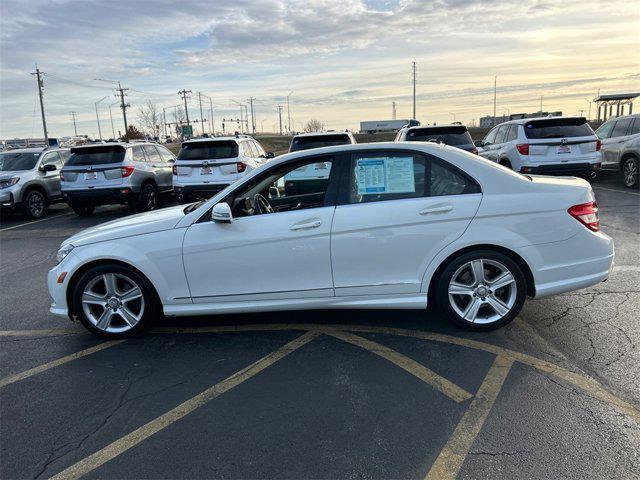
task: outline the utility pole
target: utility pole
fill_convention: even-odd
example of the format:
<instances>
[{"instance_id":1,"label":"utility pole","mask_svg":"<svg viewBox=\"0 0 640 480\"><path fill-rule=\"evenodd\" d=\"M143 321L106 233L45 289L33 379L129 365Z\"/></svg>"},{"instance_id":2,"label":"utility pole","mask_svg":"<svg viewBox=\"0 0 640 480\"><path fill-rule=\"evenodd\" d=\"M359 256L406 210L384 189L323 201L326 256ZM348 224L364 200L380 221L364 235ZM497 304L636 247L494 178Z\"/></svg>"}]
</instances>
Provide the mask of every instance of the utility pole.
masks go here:
<instances>
[{"instance_id":1,"label":"utility pole","mask_svg":"<svg viewBox=\"0 0 640 480\"><path fill-rule=\"evenodd\" d=\"M416 63L414 60L412 63L412 71L413 93L413 120L417 119L416 118Z\"/></svg>"},{"instance_id":2,"label":"utility pole","mask_svg":"<svg viewBox=\"0 0 640 480\"><path fill-rule=\"evenodd\" d=\"M93 80L116 84L118 85L116 97L119 97L120 101L120 107L122 110L124 123L125 133L126 136L128 130L128 126L126 114L126 109L130 107L130 105L125 103L125 92L130 89L126 88L123 88L120 81L109 80L97 78Z\"/></svg>"},{"instance_id":3,"label":"utility pole","mask_svg":"<svg viewBox=\"0 0 640 480\"><path fill-rule=\"evenodd\" d=\"M45 142L47 146L49 145L48 134L46 123L45 116L43 101L43 81L41 77L44 73L39 70L36 65L36 71L31 74L36 76L39 95L40 107L44 134Z\"/></svg>"},{"instance_id":4,"label":"utility pole","mask_svg":"<svg viewBox=\"0 0 640 480\"><path fill-rule=\"evenodd\" d=\"M497 111L496 113L497 107L497 76L498 75L494 76L494 90L493 115L493 119L492 126L495 126L496 122L496 117Z\"/></svg>"},{"instance_id":5,"label":"utility pole","mask_svg":"<svg viewBox=\"0 0 640 480\"><path fill-rule=\"evenodd\" d=\"M396 103L394 100L392 103L392 119L395 120L396 120Z\"/></svg>"},{"instance_id":6,"label":"utility pole","mask_svg":"<svg viewBox=\"0 0 640 480\"><path fill-rule=\"evenodd\" d=\"M278 111L279 119L279 129L280 135L283 135L282 122L282 114L283 106L281 105L277 105L276 107Z\"/></svg>"},{"instance_id":7,"label":"utility pole","mask_svg":"<svg viewBox=\"0 0 640 480\"><path fill-rule=\"evenodd\" d=\"M209 96L210 110L210 120L211 118L210 127L210 131L213 137L214 136L215 136L214 122L213 117L213 109L212 100Z\"/></svg>"},{"instance_id":8,"label":"utility pole","mask_svg":"<svg viewBox=\"0 0 640 480\"><path fill-rule=\"evenodd\" d=\"M183 90L178 92L178 95L182 96L182 97L184 104L185 109L186 125L190 125L188 110L187 101L187 95L192 93L191 90L187 90L183 89Z\"/></svg>"},{"instance_id":9,"label":"utility pole","mask_svg":"<svg viewBox=\"0 0 640 480\"><path fill-rule=\"evenodd\" d=\"M291 125L290 106L290 96L292 95L293 91L290 91L286 98L287 102L287 107L288 127L288 132L291 133Z\"/></svg>"},{"instance_id":10,"label":"utility pole","mask_svg":"<svg viewBox=\"0 0 640 480\"><path fill-rule=\"evenodd\" d=\"M257 99L254 97L250 97L248 100L250 104L251 120L252 129L252 133L255 134L256 132L255 116L254 107L253 101Z\"/></svg>"},{"instance_id":11,"label":"utility pole","mask_svg":"<svg viewBox=\"0 0 640 480\"><path fill-rule=\"evenodd\" d=\"M200 113L201 129L201 134L204 135L204 123L202 105L202 96L200 91L198 92L199 102Z\"/></svg>"},{"instance_id":12,"label":"utility pole","mask_svg":"<svg viewBox=\"0 0 640 480\"><path fill-rule=\"evenodd\" d=\"M543 110L542 109L543 96L541 94L540 99L540 111L541 115Z\"/></svg>"},{"instance_id":13,"label":"utility pole","mask_svg":"<svg viewBox=\"0 0 640 480\"><path fill-rule=\"evenodd\" d=\"M75 136L78 136L76 122L76 112L73 112L72 110L71 114L74 127L74 130Z\"/></svg>"},{"instance_id":14,"label":"utility pole","mask_svg":"<svg viewBox=\"0 0 640 480\"><path fill-rule=\"evenodd\" d=\"M109 107L109 112L110 120L112 131L112 137L115 141L116 139L114 125L113 120L111 106L114 104L110 104Z\"/></svg>"},{"instance_id":15,"label":"utility pole","mask_svg":"<svg viewBox=\"0 0 640 480\"><path fill-rule=\"evenodd\" d=\"M166 141L167 132L166 127L167 127L166 116L166 107L163 107L163 130L165 138Z\"/></svg>"},{"instance_id":16,"label":"utility pole","mask_svg":"<svg viewBox=\"0 0 640 480\"><path fill-rule=\"evenodd\" d=\"M98 111L98 104L107 98L109 98L106 96L94 103L98 128L99 137L101 142L103 140L100 123Z\"/></svg>"}]
</instances>

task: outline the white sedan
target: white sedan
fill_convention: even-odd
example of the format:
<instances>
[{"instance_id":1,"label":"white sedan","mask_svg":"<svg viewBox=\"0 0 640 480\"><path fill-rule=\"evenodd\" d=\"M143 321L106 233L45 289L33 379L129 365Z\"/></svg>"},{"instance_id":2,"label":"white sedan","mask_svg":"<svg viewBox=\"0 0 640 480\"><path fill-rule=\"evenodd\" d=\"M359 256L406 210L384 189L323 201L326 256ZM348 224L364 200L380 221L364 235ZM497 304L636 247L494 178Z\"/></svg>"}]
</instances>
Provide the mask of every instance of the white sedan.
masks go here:
<instances>
[{"instance_id":1,"label":"white sedan","mask_svg":"<svg viewBox=\"0 0 640 480\"><path fill-rule=\"evenodd\" d=\"M507 324L518 314L527 295L536 298L583 288L606 280L613 266L613 240L601 232L592 187L582 179L526 176L458 149L433 143L401 142L333 146L287 154L261 167L207 201L136 215L90 228L64 241L58 253L58 263L48 274L53 313L77 318L92 332L112 338L136 333L161 315L182 316L243 312L329 308L425 309L433 300L445 316L463 328L484 331ZM306 171L304 184L297 181L293 171ZM318 174L311 184L307 174L315 168Z\"/></svg>"}]
</instances>

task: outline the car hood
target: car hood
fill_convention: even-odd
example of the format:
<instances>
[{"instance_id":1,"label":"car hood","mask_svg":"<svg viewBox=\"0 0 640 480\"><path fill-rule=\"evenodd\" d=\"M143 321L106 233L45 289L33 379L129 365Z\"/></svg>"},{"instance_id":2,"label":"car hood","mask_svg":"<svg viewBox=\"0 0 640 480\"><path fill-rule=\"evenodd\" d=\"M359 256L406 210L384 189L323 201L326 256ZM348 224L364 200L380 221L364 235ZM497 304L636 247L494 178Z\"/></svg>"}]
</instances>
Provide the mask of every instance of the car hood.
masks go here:
<instances>
[{"instance_id":1,"label":"car hood","mask_svg":"<svg viewBox=\"0 0 640 480\"><path fill-rule=\"evenodd\" d=\"M0 172L0 180L7 180L13 177L18 176L21 174L23 175L29 171L27 170L22 170L20 171L4 171Z\"/></svg>"},{"instance_id":2,"label":"car hood","mask_svg":"<svg viewBox=\"0 0 640 480\"><path fill-rule=\"evenodd\" d=\"M86 229L67 239L62 244L63 246L69 244L79 246L138 235L152 233L172 229L184 216L184 204L179 206L171 207L135 215L129 216L125 218L108 222Z\"/></svg>"}]
</instances>

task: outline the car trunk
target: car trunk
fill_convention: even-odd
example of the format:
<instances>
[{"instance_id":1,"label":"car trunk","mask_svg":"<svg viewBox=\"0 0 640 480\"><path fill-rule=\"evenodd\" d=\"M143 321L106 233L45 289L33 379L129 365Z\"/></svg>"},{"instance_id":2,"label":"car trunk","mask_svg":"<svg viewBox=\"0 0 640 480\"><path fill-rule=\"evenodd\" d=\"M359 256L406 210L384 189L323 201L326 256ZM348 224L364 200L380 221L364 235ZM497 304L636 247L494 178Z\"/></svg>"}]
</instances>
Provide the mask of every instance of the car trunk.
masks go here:
<instances>
[{"instance_id":1,"label":"car trunk","mask_svg":"<svg viewBox=\"0 0 640 480\"><path fill-rule=\"evenodd\" d=\"M529 148L529 155L531 160L537 163L560 163L585 162L585 157L594 154L597 150L597 138L585 119L581 117L574 118L553 118L529 121L523 125Z\"/></svg>"},{"instance_id":2,"label":"car trunk","mask_svg":"<svg viewBox=\"0 0 640 480\"><path fill-rule=\"evenodd\" d=\"M78 147L71 149L71 156L63 168L63 181L73 188L93 188L98 186L102 188L117 187L123 184L123 166L126 150L123 146Z\"/></svg>"},{"instance_id":3,"label":"car trunk","mask_svg":"<svg viewBox=\"0 0 640 480\"><path fill-rule=\"evenodd\" d=\"M180 182L190 182L200 184L227 182L231 183L238 179L238 146L236 142L230 141L213 141L209 142L202 142L184 143L176 161L176 172Z\"/></svg>"}]
</instances>

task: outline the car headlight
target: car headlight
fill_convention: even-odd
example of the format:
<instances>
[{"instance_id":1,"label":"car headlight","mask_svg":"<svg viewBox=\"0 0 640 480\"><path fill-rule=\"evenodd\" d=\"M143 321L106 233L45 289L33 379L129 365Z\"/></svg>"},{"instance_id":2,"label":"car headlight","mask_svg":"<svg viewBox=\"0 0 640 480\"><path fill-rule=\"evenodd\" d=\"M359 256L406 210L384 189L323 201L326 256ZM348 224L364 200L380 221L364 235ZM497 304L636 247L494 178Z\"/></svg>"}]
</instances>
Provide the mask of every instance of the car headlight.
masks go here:
<instances>
[{"instance_id":1,"label":"car headlight","mask_svg":"<svg viewBox=\"0 0 640 480\"><path fill-rule=\"evenodd\" d=\"M0 181L0 189L2 189L10 187L18 183L20 179L19 177L13 177L6 180L4 180Z\"/></svg>"},{"instance_id":2,"label":"car headlight","mask_svg":"<svg viewBox=\"0 0 640 480\"><path fill-rule=\"evenodd\" d=\"M62 247L58 250L56 258L57 258L57 262L59 263L74 249L74 245L69 244L63 247Z\"/></svg>"}]
</instances>

